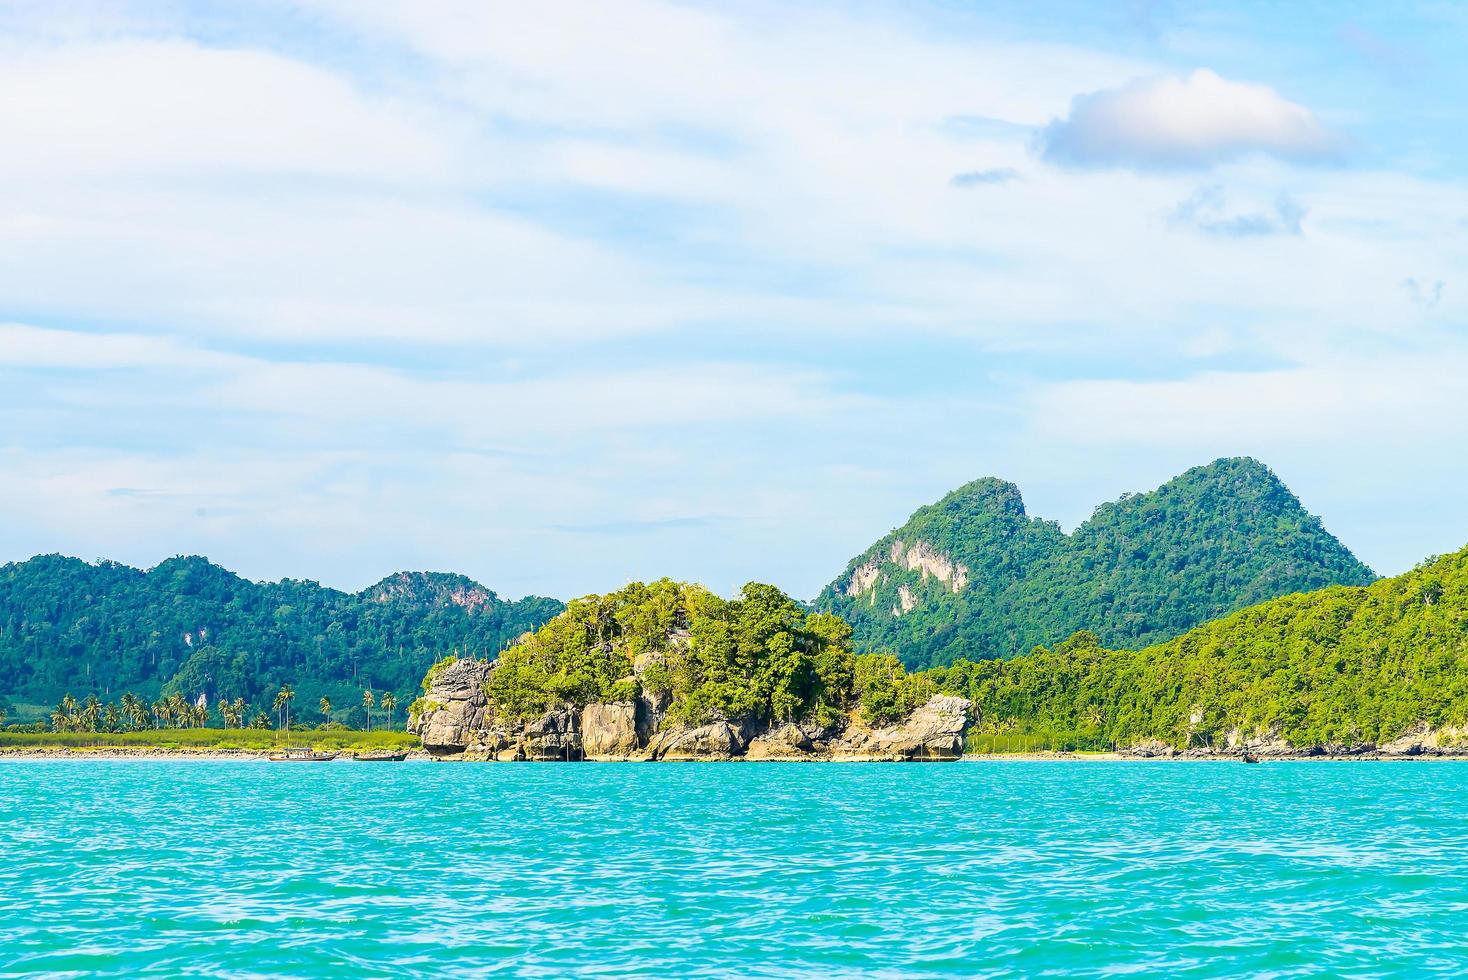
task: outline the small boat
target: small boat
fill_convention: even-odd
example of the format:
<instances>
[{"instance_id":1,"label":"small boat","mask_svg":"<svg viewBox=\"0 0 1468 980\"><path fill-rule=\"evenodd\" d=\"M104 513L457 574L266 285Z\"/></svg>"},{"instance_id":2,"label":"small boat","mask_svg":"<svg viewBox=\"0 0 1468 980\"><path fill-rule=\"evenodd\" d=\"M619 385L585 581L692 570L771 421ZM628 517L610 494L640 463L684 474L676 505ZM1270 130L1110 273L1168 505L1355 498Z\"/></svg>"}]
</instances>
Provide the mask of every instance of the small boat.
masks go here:
<instances>
[{"instance_id":1,"label":"small boat","mask_svg":"<svg viewBox=\"0 0 1468 980\"><path fill-rule=\"evenodd\" d=\"M395 752L378 752L354 755L352 761L363 762L400 762L405 760L408 754L406 750Z\"/></svg>"},{"instance_id":2,"label":"small boat","mask_svg":"<svg viewBox=\"0 0 1468 980\"><path fill-rule=\"evenodd\" d=\"M276 762L329 762L337 758L340 753L332 752L319 752L307 747L290 747L269 756L269 761Z\"/></svg>"},{"instance_id":3,"label":"small boat","mask_svg":"<svg viewBox=\"0 0 1468 980\"><path fill-rule=\"evenodd\" d=\"M1247 764L1257 764L1261 762L1259 758L1251 752L1246 751L1242 756L1242 761Z\"/></svg>"}]
</instances>

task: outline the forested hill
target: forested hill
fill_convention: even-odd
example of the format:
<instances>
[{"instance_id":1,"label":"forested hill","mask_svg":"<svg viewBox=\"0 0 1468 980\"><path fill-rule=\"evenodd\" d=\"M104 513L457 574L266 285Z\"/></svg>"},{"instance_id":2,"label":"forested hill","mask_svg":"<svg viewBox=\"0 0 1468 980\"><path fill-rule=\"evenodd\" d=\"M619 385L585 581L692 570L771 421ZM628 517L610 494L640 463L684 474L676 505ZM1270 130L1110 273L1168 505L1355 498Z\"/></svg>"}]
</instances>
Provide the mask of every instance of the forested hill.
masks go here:
<instances>
[{"instance_id":1,"label":"forested hill","mask_svg":"<svg viewBox=\"0 0 1468 980\"><path fill-rule=\"evenodd\" d=\"M1090 633L1079 633L1056 647L1007 661L963 662L926 673L938 688L971 697L983 731L1028 730L1046 732L1059 744L1101 747L1160 739L1180 748L1226 746L1234 738L1266 743L1280 739L1294 747L1345 750L1384 743L1427 728L1424 740L1463 744L1468 716L1468 553L1468 548L1367 587L1336 587L1274 599L1204 625L1164 643L1135 652L1103 650Z\"/></svg>"},{"instance_id":2,"label":"forested hill","mask_svg":"<svg viewBox=\"0 0 1468 980\"><path fill-rule=\"evenodd\" d=\"M894 650L909 667L940 665L959 659L1007 657L1062 640L1077 630L1090 629L1108 647L1133 648L1167 639L1205 621L1266 599L1334 584L1365 585L1376 576L1333 537L1266 466L1249 458L1232 458L1192 469L1157 489L1104 504L1070 536L1054 522L1028 517L1017 487L996 479L979 479L918 510L907 522L858 555L816 601L819 609L841 615L854 627L858 649Z\"/></svg>"},{"instance_id":3,"label":"forested hill","mask_svg":"<svg viewBox=\"0 0 1468 980\"><path fill-rule=\"evenodd\" d=\"M147 571L109 562L89 563L52 554L0 567L0 696L15 705L53 704L64 695L114 697L127 690L146 698L176 692L192 700L205 693L211 705L237 696L264 708L283 683L295 686L297 709L314 718L320 696L331 698L339 721L357 720L363 690L392 691L403 705L412 700L427 666L452 650L490 655L562 611L560 601L536 597L508 602L463 575L400 572L355 595L307 581L251 582L197 556L170 559Z\"/></svg>"}]
</instances>

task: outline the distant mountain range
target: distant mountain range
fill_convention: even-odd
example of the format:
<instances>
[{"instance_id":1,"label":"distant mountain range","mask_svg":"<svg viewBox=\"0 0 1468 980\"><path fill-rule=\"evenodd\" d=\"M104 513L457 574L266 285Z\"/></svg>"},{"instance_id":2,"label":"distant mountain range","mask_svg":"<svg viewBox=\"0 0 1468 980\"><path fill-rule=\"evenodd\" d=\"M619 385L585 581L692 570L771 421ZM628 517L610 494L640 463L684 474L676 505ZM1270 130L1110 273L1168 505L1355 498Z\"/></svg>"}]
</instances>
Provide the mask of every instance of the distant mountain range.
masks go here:
<instances>
[{"instance_id":1,"label":"distant mountain range","mask_svg":"<svg viewBox=\"0 0 1468 980\"><path fill-rule=\"evenodd\" d=\"M1011 657L1089 629L1105 647L1133 649L1167 640L1213 618L1264 600L1330 585L1366 585L1376 576L1320 524L1266 466L1242 457L1195 468L1153 491L1105 504L1069 536L1053 522L1028 517L1018 488L997 479L978 479L924 508L855 558L816 602L851 623L855 650L893 652L914 669L966 660ZM401 572L353 595L306 581L250 582L202 558L180 556L148 570L50 555L0 567L0 708L8 701L13 719L34 715L66 694L116 697L126 690L148 699L173 692L194 699L244 698L254 710L266 705L283 683L295 685L297 717L316 719L319 698L331 699L333 720L360 723L362 690L392 691L400 705L411 703L427 668L447 653L491 656L565 609L560 600L538 597L507 601L464 575Z\"/></svg>"},{"instance_id":2,"label":"distant mountain range","mask_svg":"<svg viewBox=\"0 0 1468 980\"><path fill-rule=\"evenodd\" d=\"M1366 585L1377 577L1311 515L1268 467L1249 458L1231 458L1194 468L1154 490L1098 506L1092 517L1067 536L1056 523L1029 517L1017 486L994 478L979 479L922 508L851 561L817 599L818 608L841 615L852 625L858 649L894 651L911 669L944 664L960 659L1005 658L1062 640L1079 629L1091 630L1107 648L1136 648L1171 638L1205 621L1267 599L1335 584Z\"/></svg>"},{"instance_id":3,"label":"distant mountain range","mask_svg":"<svg viewBox=\"0 0 1468 980\"><path fill-rule=\"evenodd\" d=\"M307 581L251 582L199 557L172 558L147 571L109 562L93 564L52 554L0 567L0 694L15 706L55 703L63 694L116 696L127 690L147 698L176 691L192 701L202 693L211 703L241 697L254 706L266 705L284 683L295 685L297 717L319 720L318 703L323 695L332 701L334 720L359 722L362 690L391 691L404 706L414 698L427 667L449 650L491 655L561 611L562 602L537 596L510 602L463 575L401 572L355 595Z\"/></svg>"}]
</instances>

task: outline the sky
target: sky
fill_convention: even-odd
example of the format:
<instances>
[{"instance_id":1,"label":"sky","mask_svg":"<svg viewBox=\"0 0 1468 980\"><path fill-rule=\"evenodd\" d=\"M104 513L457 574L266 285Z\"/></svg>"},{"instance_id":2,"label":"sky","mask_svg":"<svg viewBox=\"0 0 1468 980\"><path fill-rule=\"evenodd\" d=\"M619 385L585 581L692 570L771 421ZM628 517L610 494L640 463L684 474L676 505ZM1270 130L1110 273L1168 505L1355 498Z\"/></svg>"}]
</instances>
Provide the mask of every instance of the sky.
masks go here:
<instances>
[{"instance_id":1,"label":"sky","mask_svg":"<svg viewBox=\"0 0 1468 980\"><path fill-rule=\"evenodd\" d=\"M810 598L855 555L921 505L980 475L1017 482L1031 514L1074 527L1098 504L1225 455L1263 459L1362 560L1388 575L1468 541L1468 136L1461 96L1468 88L1468 8L1450 3L746 3L243 0L234 3L13 1L0 5L0 562L52 551L150 566L174 554L203 554L253 579L308 578L355 591L400 568L465 572L504 595L582 595L665 574L728 592L757 579Z\"/></svg>"}]
</instances>

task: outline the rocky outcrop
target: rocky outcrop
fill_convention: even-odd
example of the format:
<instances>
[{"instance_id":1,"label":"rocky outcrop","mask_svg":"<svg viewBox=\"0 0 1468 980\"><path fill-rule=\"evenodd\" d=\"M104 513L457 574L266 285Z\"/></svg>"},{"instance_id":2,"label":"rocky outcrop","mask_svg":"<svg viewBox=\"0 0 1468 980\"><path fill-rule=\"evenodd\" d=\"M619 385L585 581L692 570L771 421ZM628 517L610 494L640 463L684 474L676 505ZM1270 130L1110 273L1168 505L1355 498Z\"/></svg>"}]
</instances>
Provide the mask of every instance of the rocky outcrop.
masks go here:
<instances>
[{"instance_id":1,"label":"rocky outcrop","mask_svg":"<svg viewBox=\"0 0 1468 980\"><path fill-rule=\"evenodd\" d=\"M464 751L488 725L488 706L483 687L490 674L491 664L472 659L459 659L433 671L429 689L417 713L410 715L408 731L421 737L425 749L432 754L456 754Z\"/></svg>"},{"instance_id":2,"label":"rocky outcrop","mask_svg":"<svg viewBox=\"0 0 1468 980\"><path fill-rule=\"evenodd\" d=\"M829 750L833 758L880 761L939 761L956 759L962 755L970 701L956 696L940 694L934 696L899 724L875 729L854 725L830 743Z\"/></svg>"},{"instance_id":3,"label":"rocky outcrop","mask_svg":"<svg viewBox=\"0 0 1468 980\"><path fill-rule=\"evenodd\" d=\"M499 719L490 708L483 690L495 667L482 661L459 659L436 669L429 678L429 689L408 729L422 738L425 749L434 757L505 761L652 760L663 761L745 759L864 760L951 760L961 756L970 702L952 695L936 695L897 724L872 728L854 716L841 725L827 729L810 723L747 724L720 718L698 726L678 724L667 717L671 696L643 691L635 701L588 704L579 711L566 707L527 721ZM638 662L638 676L652 667L654 661Z\"/></svg>"},{"instance_id":4,"label":"rocky outcrop","mask_svg":"<svg viewBox=\"0 0 1468 980\"><path fill-rule=\"evenodd\" d=\"M637 720L637 706L635 702L590 703L581 711L581 746L587 759L604 759L629 758L643 745L638 735Z\"/></svg>"},{"instance_id":5,"label":"rocky outcrop","mask_svg":"<svg viewBox=\"0 0 1468 980\"><path fill-rule=\"evenodd\" d=\"M968 567L962 564L954 562L947 555L937 551L927 542L920 540L907 547L901 539L893 540L890 550L891 561L911 571L920 571L924 580L931 574L957 595L968 583Z\"/></svg>"},{"instance_id":6,"label":"rocky outcrop","mask_svg":"<svg viewBox=\"0 0 1468 980\"><path fill-rule=\"evenodd\" d=\"M731 759L743 753L745 743L739 730L725 720L696 727L675 726L656 733L647 746L647 753L652 760L665 761L721 760Z\"/></svg>"},{"instance_id":7,"label":"rocky outcrop","mask_svg":"<svg viewBox=\"0 0 1468 980\"><path fill-rule=\"evenodd\" d=\"M816 750L816 741L811 732L801 726L791 723L786 723L775 727L752 738L745 750L745 758L751 760L802 759L811 757Z\"/></svg>"}]
</instances>

